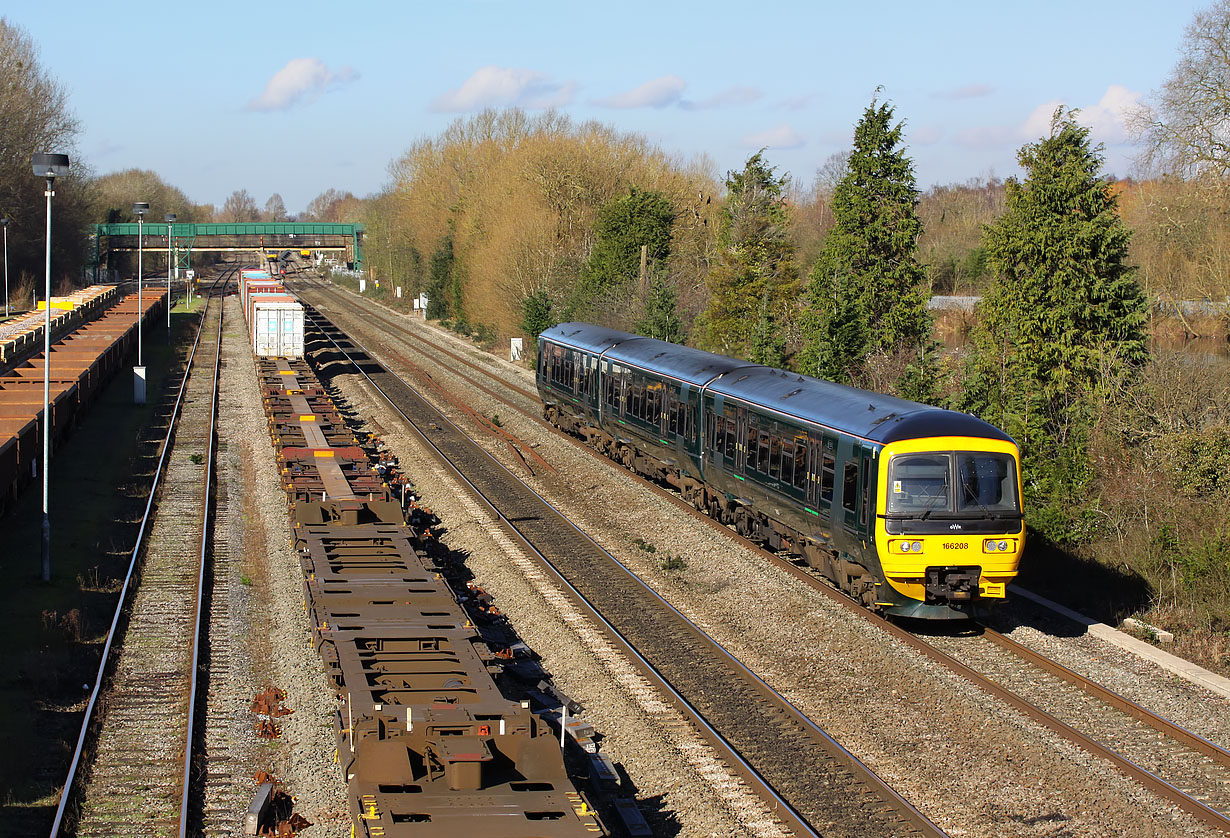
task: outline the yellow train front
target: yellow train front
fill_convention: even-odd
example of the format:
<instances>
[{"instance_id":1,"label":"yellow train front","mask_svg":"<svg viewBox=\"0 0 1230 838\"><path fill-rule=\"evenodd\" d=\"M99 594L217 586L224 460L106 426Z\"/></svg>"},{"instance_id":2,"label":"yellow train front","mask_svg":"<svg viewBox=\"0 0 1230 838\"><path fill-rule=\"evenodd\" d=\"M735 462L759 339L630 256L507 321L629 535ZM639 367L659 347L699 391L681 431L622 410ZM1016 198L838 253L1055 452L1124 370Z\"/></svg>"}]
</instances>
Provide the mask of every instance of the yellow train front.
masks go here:
<instances>
[{"instance_id":1,"label":"yellow train front","mask_svg":"<svg viewBox=\"0 0 1230 838\"><path fill-rule=\"evenodd\" d=\"M877 596L878 606L897 616L943 618L970 613L975 605L1004 599L1007 585L1016 575L1024 545L1024 526L1020 506L1019 452L1014 442L983 437L948 436L911 439L891 443L879 451L876 495L879 499L874 536L883 579Z\"/></svg>"}]
</instances>

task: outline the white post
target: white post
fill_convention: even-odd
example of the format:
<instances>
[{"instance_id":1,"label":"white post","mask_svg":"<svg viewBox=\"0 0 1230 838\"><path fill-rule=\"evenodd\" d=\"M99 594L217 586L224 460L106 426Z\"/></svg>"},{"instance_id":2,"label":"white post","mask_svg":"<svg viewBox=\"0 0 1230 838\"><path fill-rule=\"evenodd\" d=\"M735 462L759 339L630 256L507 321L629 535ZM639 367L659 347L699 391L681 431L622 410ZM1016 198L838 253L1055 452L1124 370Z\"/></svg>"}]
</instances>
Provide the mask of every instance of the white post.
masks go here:
<instances>
[{"instance_id":1,"label":"white post","mask_svg":"<svg viewBox=\"0 0 1230 838\"><path fill-rule=\"evenodd\" d=\"M7 235L8 219L6 218L3 225L4 229L4 268L5 290L5 316L8 317L10 313L9 306L8 264L7 255Z\"/></svg>"},{"instance_id":2,"label":"white post","mask_svg":"<svg viewBox=\"0 0 1230 838\"><path fill-rule=\"evenodd\" d=\"M142 224L143 220L143 215L138 215L138 224L139 228L138 241L138 305L137 320L138 342L138 367L143 366L142 341L142 324L143 316L142 293L142 256L143 236L142 234L143 228Z\"/></svg>"},{"instance_id":3,"label":"white post","mask_svg":"<svg viewBox=\"0 0 1230 838\"><path fill-rule=\"evenodd\" d=\"M54 179L48 176L45 194L47 200L46 223L45 284L46 307L45 316L45 332L43 412L43 455L41 464L43 481L42 530L42 581L50 582L49 468L49 440L51 429L51 408L49 391L51 331L51 271L50 267L51 251L51 210Z\"/></svg>"},{"instance_id":4,"label":"white post","mask_svg":"<svg viewBox=\"0 0 1230 838\"><path fill-rule=\"evenodd\" d=\"M170 342L171 308L171 297L172 287L171 285L172 273L170 261L172 259L171 246L173 221L167 223L168 229L168 238L167 249L168 261L167 294L166 305L167 315L168 342Z\"/></svg>"},{"instance_id":5,"label":"white post","mask_svg":"<svg viewBox=\"0 0 1230 838\"><path fill-rule=\"evenodd\" d=\"M567 706L565 705L561 707L561 722L560 745L562 751L565 747L565 738L567 722Z\"/></svg>"}]
</instances>

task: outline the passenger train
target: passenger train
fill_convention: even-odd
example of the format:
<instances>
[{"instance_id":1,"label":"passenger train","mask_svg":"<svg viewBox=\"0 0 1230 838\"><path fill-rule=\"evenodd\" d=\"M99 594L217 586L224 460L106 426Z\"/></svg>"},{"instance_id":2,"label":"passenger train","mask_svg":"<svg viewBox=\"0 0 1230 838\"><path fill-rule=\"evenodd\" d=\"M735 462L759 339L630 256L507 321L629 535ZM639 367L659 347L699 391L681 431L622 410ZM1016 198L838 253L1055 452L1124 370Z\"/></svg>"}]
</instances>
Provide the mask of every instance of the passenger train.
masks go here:
<instances>
[{"instance_id":1,"label":"passenger train","mask_svg":"<svg viewBox=\"0 0 1230 838\"><path fill-rule=\"evenodd\" d=\"M979 605L1004 599L1006 586L1016 575L1025 541L1018 448L1008 435L976 417L589 324L570 321L548 329L538 338L537 385L547 420L642 475L677 488L687 501L765 547L798 555L862 604L888 615L927 619L969 618Z\"/></svg>"}]
</instances>

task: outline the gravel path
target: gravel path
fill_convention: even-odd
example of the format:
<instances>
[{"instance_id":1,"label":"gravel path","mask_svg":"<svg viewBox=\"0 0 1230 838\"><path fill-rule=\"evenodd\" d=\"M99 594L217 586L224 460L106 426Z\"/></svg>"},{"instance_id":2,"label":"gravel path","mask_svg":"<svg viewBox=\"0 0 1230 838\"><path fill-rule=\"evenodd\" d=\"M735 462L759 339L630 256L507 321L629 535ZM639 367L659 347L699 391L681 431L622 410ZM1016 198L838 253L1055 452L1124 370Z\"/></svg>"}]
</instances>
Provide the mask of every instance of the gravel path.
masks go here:
<instances>
[{"instance_id":1,"label":"gravel path","mask_svg":"<svg viewBox=\"0 0 1230 838\"><path fill-rule=\"evenodd\" d=\"M531 480L533 486L801 708L953 836L1039 836L1198 835L1211 833L1089 755L1005 708L967 683L888 638L872 620L855 620L820 594L799 588L754 552L741 547L637 484L627 473L595 464L588 454L436 366L431 375L484 415L498 414L505 428L534 445L560 472ZM1122 677L1161 681L1195 702L1210 702L1200 690L1179 687L1146 666L1140 674ZM481 353L486 365L531 388L532 374ZM502 446L477 433L491 453L519 474L524 472ZM552 619L548 612L534 615L535 602L501 605L521 609L535 623ZM668 553L687 562L683 571L663 571L661 558ZM464 342L432 329L429 336L475 353ZM395 347L423 363L421 346L410 344ZM500 590L495 568L481 571L495 594ZM356 322L337 316L338 326L356 328ZM404 318L409 328L425 328L421 321ZM453 523L455 538L472 534ZM636 547L637 540L653 545L654 553ZM636 777L639 766L628 758L628 770ZM552 665L567 690L566 673ZM486 552L466 542L477 557ZM325 312L334 315L338 306L326 305Z\"/></svg>"}]
</instances>

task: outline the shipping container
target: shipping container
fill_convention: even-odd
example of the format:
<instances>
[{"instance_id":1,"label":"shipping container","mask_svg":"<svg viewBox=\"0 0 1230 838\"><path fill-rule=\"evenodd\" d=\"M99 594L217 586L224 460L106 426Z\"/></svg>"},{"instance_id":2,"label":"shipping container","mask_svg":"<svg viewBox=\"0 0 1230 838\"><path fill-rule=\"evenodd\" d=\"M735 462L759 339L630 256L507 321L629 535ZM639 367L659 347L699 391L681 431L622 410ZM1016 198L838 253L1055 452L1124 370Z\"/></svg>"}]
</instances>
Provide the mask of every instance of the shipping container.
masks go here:
<instances>
[{"instance_id":1,"label":"shipping container","mask_svg":"<svg viewBox=\"0 0 1230 838\"><path fill-rule=\"evenodd\" d=\"M278 295L285 299L266 299L256 298L253 304L253 326L252 333L254 353L259 357L302 357L304 352L304 311L302 305L285 295Z\"/></svg>"}]
</instances>

